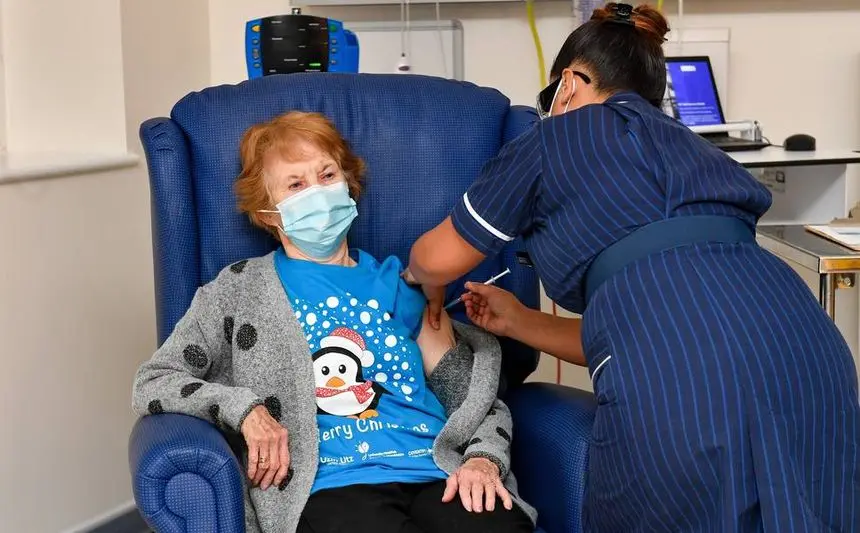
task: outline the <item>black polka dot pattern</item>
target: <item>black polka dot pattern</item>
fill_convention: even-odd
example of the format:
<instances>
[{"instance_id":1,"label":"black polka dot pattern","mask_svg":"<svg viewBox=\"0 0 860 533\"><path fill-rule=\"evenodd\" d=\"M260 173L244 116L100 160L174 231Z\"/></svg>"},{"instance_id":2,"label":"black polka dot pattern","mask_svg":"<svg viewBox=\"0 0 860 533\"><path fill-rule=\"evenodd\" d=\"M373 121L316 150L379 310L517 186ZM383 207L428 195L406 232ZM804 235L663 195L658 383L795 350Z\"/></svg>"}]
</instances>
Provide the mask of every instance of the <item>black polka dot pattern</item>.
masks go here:
<instances>
[{"instance_id":1,"label":"black polka dot pattern","mask_svg":"<svg viewBox=\"0 0 860 533\"><path fill-rule=\"evenodd\" d=\"M282 413L282 406L280 401L277 397L273 396L269 396L264 400L264 404L269 413L271 417L278 421L282 420L281 419Z\"/></svg>"},{"instance_id":2,"label":"black polka dot pattern","mask_svg":"<svg viewBox=\"0 0 860 533\"><path fill-rule=\"evenodd\" d=\"M217 404L213 404L209 409L209 414L212 421L216 426L220 423L220 406Z\"/></svg>"},{"instance_id":3,"label":"black polka dot pattern","mask_svg":"<svg viewBox=\"0 0 860 533\"><path fill-rule=\"evenodd\" d=\"M257 343L257 332L255 328L248 324L243 324L239 329L236 336L236 345L242 350L249 350Z\"/></svg>"},{"instance_id":4,"label":"black polka dot pattern","mask_svg":"<svg viewBox=\"0 0 860 533\"><path fill-rule=\"evenodd\" d=\"M497 426L496 431L502 438L508 442L511 442L511 437L509 433L503 428L502 427L498 427Z\"/></svg>"},{"instance_id":5,"label":"black polka dot pattern","mask_svg":"<svg viewBox=\"0 0 860 533\"><path fill-rule=\"evenodd\" d=\"M148 410L150 414L154 415L163 413L164 411L163 407L160 400L156 399L149 402L148 406Z\"/></svg>"},{"instance_id":6,"label":"black polka dot pattern","mask_svg":"<svg viewBox=\"0 0 860 533\"><path fill-rule=\"evenodd\" d=\"M180 393L182 398L186 398L193 394L203 386L203 382L192 382L187 384L182 387Z\"/></svg>"},{"instance_id":7,"label":"black polka dot pattern","mask_svg":"<svg viewBox=\"0 0 860 533\"><path fill-rule=\"evenodd\" d=\"M223 326L224 336L228 344L232 342L234 326L234 318L230 316L224 318L224 322Z\"/></svg>"},{"instance_id":8,"label":"black polka dot pattern","mask_svg":"<svg viewBox=\"0 0 860 533\"><path fill-rule=\"evenodd\" d=\"M489 410L488 414L489 416L493 416L497 414L497 410L493 407Z\"/></svg>"},{"instance_id":9,"label":"black polka dot pattern","mask_svg":"<svg viewBox=\"0 0 860 533\"><path fill-rule=\"evenodd\" d=\"M285 490L288 485L294 476L294 471L290 466L285 477L278 486L278 490L281 491Z\"/></svg>"},{"instance_id":10,"label":"black polka dot pattern","mask_svg":"<svg viewBox=\"0 0 860 533\"><path fill-rule=\"evenodd\" d=\"M242 273L246 266L248 262L247 260L243 260L238 262L231 265L230 269L233 273L238 274Z\"/></svg>"},{"instance_id":11,"label":"black polka dot pattern","mask_svg":"<svg viewBox=\"0 0 860 533\"><path fill-rule=\"evenodd\" d=\"M183 354L185 361L191 366L197 368L205 368L208 363L208 359L203 349L197 345L192 344L185 347Z\"/></svg>"},{"instance_id":12,"label":"black polka dot pattern","mask_svg":"<svg viewBox=\"0 0 860 533\"><path fill-rule=\"evenodd\" d=\"M481 443L483 441L479 438L475 437L469 441L468 446L471 446L476 445Z\"/></svg>"}]
</instances>

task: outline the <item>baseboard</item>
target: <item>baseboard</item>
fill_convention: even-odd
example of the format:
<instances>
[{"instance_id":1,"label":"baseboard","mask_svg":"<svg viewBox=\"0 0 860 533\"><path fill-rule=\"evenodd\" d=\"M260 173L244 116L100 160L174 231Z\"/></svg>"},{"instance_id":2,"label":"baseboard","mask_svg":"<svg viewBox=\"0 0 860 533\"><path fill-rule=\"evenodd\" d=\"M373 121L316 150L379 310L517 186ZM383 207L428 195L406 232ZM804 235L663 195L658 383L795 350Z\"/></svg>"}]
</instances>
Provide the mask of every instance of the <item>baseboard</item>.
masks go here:
<instances>
[{"instance_id":1,"label":"baseboard","mask_svg":"<svg viewBox=\"0 0 860 533\"><path fill-rule=\"evenodd\" d=\"M151 530L141 516L136 507L95 528L88 531L87 533L146 533L151 531Z\"/></svg>"},{"instance_id":2,"label":"baseboard","mask_svg":"<svg viewBox=\"0 0 860 533\"><path fill-rule=\"evenodd\" d=\"M139 513L134 502L131 501L121 505L116 508L64 532L65 533L143 533L151 531Z\"/></svg>"}]
</instances>

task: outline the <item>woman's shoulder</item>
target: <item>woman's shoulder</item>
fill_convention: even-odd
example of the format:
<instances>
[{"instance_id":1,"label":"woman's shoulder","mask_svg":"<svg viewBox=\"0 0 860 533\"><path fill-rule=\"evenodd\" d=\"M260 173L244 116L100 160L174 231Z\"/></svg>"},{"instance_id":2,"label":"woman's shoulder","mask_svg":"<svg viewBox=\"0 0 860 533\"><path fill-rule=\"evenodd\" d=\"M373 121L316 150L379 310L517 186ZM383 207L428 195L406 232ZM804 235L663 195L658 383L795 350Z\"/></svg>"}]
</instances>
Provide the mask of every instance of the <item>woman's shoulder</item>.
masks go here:
<instances>
[{"instance_id":1,"label":"woman's shoulder","mask_svg":"<svg viewBox=\"0 0 860 533\"><path fill-rule=\"evenodd\" d=\"M274 274L274 251L266 255L240 260L230 264L223 268L214 279L203 286L208 290L218 292L231 291L238 288L246 289L250 285L260 283L267 274Z\"/></svg>"},{"instance_id":2,"label":"woman's shoulder","mask_svg":"<svg viewBox=\"0 0 860 533\"><path fill-rule=\"evenodd\" d=\"M381 261L372 254L362 249L355 248L359 264L374 270L389 269L403 270L403 262L395 255L391 255L385 258Z\"/></svg>"}]
</instances>

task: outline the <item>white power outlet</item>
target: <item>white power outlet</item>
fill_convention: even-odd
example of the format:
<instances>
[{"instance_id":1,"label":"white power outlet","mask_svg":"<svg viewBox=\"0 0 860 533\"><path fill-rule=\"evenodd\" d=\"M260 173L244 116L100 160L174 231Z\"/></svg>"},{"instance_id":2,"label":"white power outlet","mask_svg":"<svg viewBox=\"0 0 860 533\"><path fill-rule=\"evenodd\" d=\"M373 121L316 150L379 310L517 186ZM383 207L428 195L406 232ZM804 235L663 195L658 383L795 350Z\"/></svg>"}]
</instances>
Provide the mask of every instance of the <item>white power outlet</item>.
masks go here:
<instances>
[{"instance_id":1,"label":"white power outlet","mask_svg":"<svg viewBox=\"0 0 860 533\"><path fill-rule=\"evenodd\" d=\"M757 177L758 181L764 185L773 192L785 193L786 189L786 176L784 168L776 167L762 169Z\"/></svg>"}]
</instances>

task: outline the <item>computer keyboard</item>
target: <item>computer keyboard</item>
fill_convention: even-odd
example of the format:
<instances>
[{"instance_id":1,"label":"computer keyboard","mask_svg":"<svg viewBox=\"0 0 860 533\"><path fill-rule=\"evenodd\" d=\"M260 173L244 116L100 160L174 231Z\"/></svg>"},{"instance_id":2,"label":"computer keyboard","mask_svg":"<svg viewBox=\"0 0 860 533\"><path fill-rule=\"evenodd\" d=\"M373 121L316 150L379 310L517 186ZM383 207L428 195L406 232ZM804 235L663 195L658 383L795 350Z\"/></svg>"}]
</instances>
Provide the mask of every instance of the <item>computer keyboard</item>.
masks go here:
<instances>
[{"instance_id":1,"label":"computer keyboard","mask_svg":"<svg viewBox=\"0 0 860 533\"><path fill-rule=\"evenodd\" d=\"M763 141L757 141L751 140L728 136L724 137L714 138L707 139L719 148L725 151L747 151L760 150L770 145Z\"/></svg>"}]
</instances>

